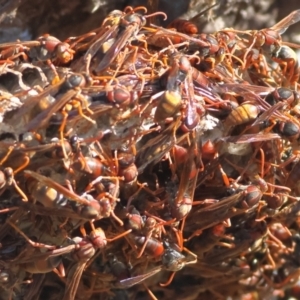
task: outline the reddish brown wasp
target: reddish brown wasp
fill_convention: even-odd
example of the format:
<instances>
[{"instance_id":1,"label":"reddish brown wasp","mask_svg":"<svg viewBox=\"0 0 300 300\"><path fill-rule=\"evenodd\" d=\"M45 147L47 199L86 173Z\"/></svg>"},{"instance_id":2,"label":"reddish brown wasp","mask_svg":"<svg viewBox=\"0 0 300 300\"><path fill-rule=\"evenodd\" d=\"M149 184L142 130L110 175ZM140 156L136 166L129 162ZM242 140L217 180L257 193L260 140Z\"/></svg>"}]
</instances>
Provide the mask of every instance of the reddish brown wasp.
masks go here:
<instances>
[{"instance_id":1,"label":"reddish brown wasp","mask_svg":"<svg viewBox=\"0 0 300 300\"><path fill-rule=\"evenodd\" d=\"M101 27L102 29L94 38L91 42L91 44L86 52L84 56L84 61L92 60L95 56L101 47L103 47L102 52L106 53L109 48L107 50L107 47L111 47L112 43L115 41L115 37L118 33L120 28L119 27L121 19L124 15L123 11L115 10L111 12L110 12L108 16L103 22Z\"/></svg>"},{"instance_id":2,"label":"reddish brown wasp","mask_svg":"<svg viewBox=\"0 0 300 300\"><path fill-rule=\"evenodd\" d=\"M282 34L292 25L300 21L300 10L295 10L286 17L271 27L257 31L250 31L240 32L242 33L251 35L253 39L246 52L244 56L246 58L248 54L252 47L259 47L259 48L263 47L275 46L277 49L283 44L294 46L294 44L286 43L282 42L281 34ZM297 44L296 47L300 47Z\"/></svg>"},{"instance_id":3,"label":"reddish brown wasp","mask_svg":"<svg viewBox=\"0 0 300 300\"><path fill-rule=\"evenodd\" d=\"M205 41L196 38L189 35L172 30L157 26L152 24L154 28L147 28L149 31L153 32L153 34L148 36L146 40L148 44L158 47L162 48L166 48L170 46L170 43L174 47L180 47L180 46L193 44L193 45L205 48L209 48L210 44Z\"/></svg>"},{"instance_id":4,"label":"reddish brown wasp","mask_svg":"<svg viewBox=\"0 0 300 300\"><path fill-rule=\"evenodd\" d=\"M54 113L60 111L63 117L59 130L61 142L61 145L64 146L64 131L69 113L73 108L77 109L79 114L88 121L94 124L96 122L90 118L83 113L83 109L87 111L91 114L94 114L88 107L88 102L86 97L81 94L81 88L88 84L88 78L80 74L71 73L55 87L55 89L56 101L48 105L46 109L45 109L32 119L27 125L25 131L35 131L48 125L51 118ZM43 94L34 98L32 102L36 103L40 101L43 97L54 90L50 89L41 94ZM65 158L67 157L65 149L63 148ZM30 103L30 107L32 107L33 103ZM25 108L26 112L29 108ZM58 92L56 89L58 87Z\"/></svg>"},{"instance_id":5,"label":"reddish brown wasp","mask_svg":"<svg viewBox=\"0 0 300 300\"><path fill-rule=\"evenodd\" d=\"M20 57L27 61L29 56L32 61L38 61L47 62L53 71L56 76L54 82L59 80L57 72L52 62L56 61L56 63L66 64L70 62L73 58L75 52L72 48L78 43L83 40L92 36L96 34L92 32L87 34L80 37L74 38L73 37L74 43L70 45L66 42L62 42L53 36L46 34L40 37L35 41L16 42L0 44L0 49L5 49L1 51L0 58L5 59L9 62L14 60Z\"/></svg>"},{"instance_id":6,"label":"reddish brown wasp","mask_svg":"<svg viewBox=\"0 0 300 300\"><path fill-rule=\"evenodd\" d=\"M182 165L182 169L180 173L180 181L177 194L173 198L174 190L171 194L168 200L170 207L172 217L176 218L177 220L181 220L187 216L191 209L193 204L194 194L196 186L198 175L200 168L200 163L197 156L199 150L196 141L197 138L193 136L193 133L189 133L192 140L191 144L188 148L184 157L184 161Z\"/></svg>"},{"instance_id":7,"label":"reddish brown wasp","mask_svg":"<svg viewBox=\"0 0 300 300\"><path fill-rule=\"evenodd\" d=\"M187 262L187 258L176 249L171 246L168 242L164 242L165 251L162 256L162 265L155 268L145 274L136 276L131 278L124 279L115 284L115 288L127 288L140 283L152 276L158 273L162 270L172 271L172 274L167 282L160 286L168 286L172 281L176 272L180 270L185 266L189 264L195 264L197 261L197 256L184 247L184 250L194 258Z\"/></svg>"},{"instance_id":8,"label":"reddish brown wasp","mask_svg":"<svg viewBox=\"0 0 300 300\"><path fill-rule=\"evenodd\" d=\"M77 202L79 206L76 206L76 210L80 216L86 219L100 219L105 216L110 215L117 220L117 222L123 225L123 222L114 214L115 198L111 196L111 200L106 197L103 198L98 201L92 197L85 198L76 194L71 190L66 188L49 178L32 171L27 170L23 173L27 174L48 187L52 188L60 193L69 200ZM71 187L69 184L69 188Z\"/></svg>"},{"instance_id":9,"label":"reddish brown wasp","mask_svg":"<svg viewBox=\"0 0 300 300\"><path fill-rule=\"evenodd\" d=\"M282 45L279 49L272 53L272 59L278 63L282 71L282 74L284 77L282 81L282 86L285 86L293 88L297 87L297 83L299 79L299 67L297 55L294 50L293 50L289 47L285 45Z\"/></svg>"},{"instance_id":10,"label":"reddish brown wasp","mask_svg":"<svg viewBox=\"0 0 300 300\"><path fill-rule=\"evenodd\" d=\"M145 106L140 113L142 114L146 107L152 103L152 101L158 101L154 117L154 120L158 123L165 122L166 119L175 117L175 116L179 111L182 105L181 88L181 84L184 80L187 74L180 73L179 64L177 58L175 57L172 62L172 63L168 77L167 83L166 90L152 96L149 102Z\"/></svg>"},{"instance_id":11,"label":"reddish brown wasp","mask_svg":"<svg viewBox=\"0 0 300 300\"><path fill-rule=\"evenodd\" d=\"M159 241L162 231L164 231L162 226L172 224L173 220L166 222L160 219L158 224L157 217L149 217L145 220L141 215L134 213L128 215L127 228L132 229L132 233L128 236L132 241L134 245L138 246L140 249L138 255L137 253L137 258L140 258L144 252L151 256L155 257L159 257L163 254L164 250L162 242Z\"/></svg>"},{"instance_id":12,"label":"reddish brown wasp","mask_svg":"<svg viewBox=\"0 0 300 300\"><path fill-rule=\"evenodd\" d=\"M232 84L225 84L232 92L242 93L246 96L249 101L241 104L232 110L226 119L224 124L227 129L225 136L230 132L233 126L243 124L254 121L250 126L253 127L263 122L271 117L283 121L289 121L289 118L283 114L278 110L284 106L282 102L275 105L271 106L259 96L255 93L262 88L261 93L263 90L273 91L273 88L267 88L267 90L263 87L253 86L245 87L247 86Z\"/></svg>"},{"instance_id":13,"label":"reddish brown wasp","mask_svg":"<svg viewBox=\"0 0 300 300\"><path fill-rule=\"evenodd\" d=\"M187 57L182 55L178 55L175 53L172 58L171 67L168 73L168 77L167 81L166 90L153 95L150 100L142 109L140 113L143 115L143 112L154 102L158 102L155 113L154 119L158 124L175 118L184 104L182 97L182 91L184 90L186 95L187 101L186 108L183 114L183 127L184 131L190 131L198 124L199 118L199 114L203 116L204 109L200 104L196 104L194 98L194 90L192 81L196 76L195 80L199 79L196 70L192 68L190 63Z\"/></svg>"},{"instance_id":14,"label":"reddish brown wasp","mask_svg":"<svg viewBox=\"0 0 300 300\"><path fill-rule=\"evenodd\" d=\"M120 17L120 15L114 16L112 17L114 21L115 24L105 33L105 37L102 37L92 45L92 49L87 52L86 56L89 55L92 57L96 54L97 50L102 46L104 41L108 39L108 35L112 35L117 29L117 34L112 44L106 52L102 60L97 65L94 69L95 74L99 74L108 67L111 63L117 56L122 48L126 46L132 39L136 39L140 28L146 24L146 19L154 15L163 15L166 20L166 15L162 12L158 12L151 15L143 16L135 12L137 10L142 9L146 12L146 8L142 7L139 7L134 9L130 8L130 12Z\"/></svg>"},{"instance_id":15,"label":"reddish brown wasp","mask_svg":"<svg viewBox=\"0 0 300 300\"><path fill-rule=\"evenodd\" d=\"M59 88L56 95L56 101L39 114L32 120L28 123L26 130L29 131L43 127L47 125L53 113L54 113L64 108L67 104L67 103L73 99L76 99L77 104L73 104L78 110L82 117L86 118L90 122L94 123L95 122L83 114L82 110L82 106L84 107L88 110L86 98L81 94L81 88L87 84L87 80L82 74L70 73L57 87ZM37 102L41 99L41 95L34 100ZM44 93L50 93L54 90L51 89ZM67 115L66 115L63 123L66 121Z\"/></svg>"},{"instance_id":16,"label":"reddish brown wasp","mask_svg":"<svg viewBox=\"0 0 300 300\"><path fill-rule=\"evenodd\" d=\"M95 254L98 249L103 249L107 244L107 242L110 242L122 237L129 232L125 232L111 239L107 239L104 232L101 228L97 228L92 231L90 235L83 238L77 237L73 239L74 244L74 250L71 254L72 259L77 262L68 270L66 287L65 292L63 299L66 300L74 300L77 293L78 286L81 279L82 274L85 268L87 263Z\"/></svg>"},{"instance_id":17,"label":"reddish brown wasp","mask_svg":"<svg viewBox=\"0 0 300 300\"><path fill-rule=\"evenodd\" d=\"M196 25L193 22L208 11L220 4L217 3L210 6L197 14L192 18L190 20L178 19L173 20L167 27L168 28L174 28L179 32L187 34L196 34L198 33L198 29Z\"/></svg>"}]
</instances>

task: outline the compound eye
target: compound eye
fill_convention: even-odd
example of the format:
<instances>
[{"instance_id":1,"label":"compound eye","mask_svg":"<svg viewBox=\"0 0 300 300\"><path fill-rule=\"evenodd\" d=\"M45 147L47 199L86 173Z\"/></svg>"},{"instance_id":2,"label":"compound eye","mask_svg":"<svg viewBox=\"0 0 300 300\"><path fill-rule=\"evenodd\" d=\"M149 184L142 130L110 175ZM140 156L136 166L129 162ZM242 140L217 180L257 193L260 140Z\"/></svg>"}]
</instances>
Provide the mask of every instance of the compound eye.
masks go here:
<instances>
[{"instance_id":1,"label":"compound eye","mask_svg":"<svg viewBox=\"0 0 300 300\"><path fill-rule=\"evenodd\" d=\"M77 135L73 135L70 139L70 143L73 144L77 143L79 139Z\"/></svg>"}]
</instances>

